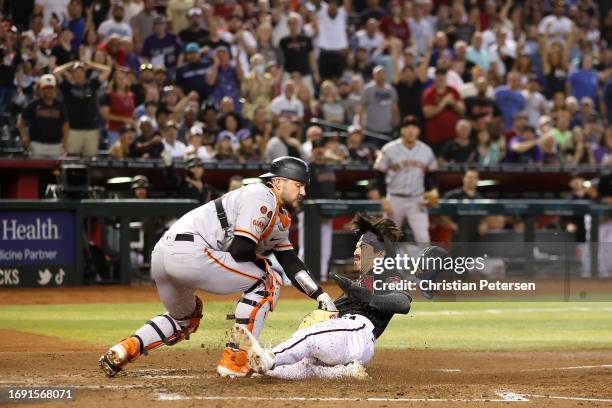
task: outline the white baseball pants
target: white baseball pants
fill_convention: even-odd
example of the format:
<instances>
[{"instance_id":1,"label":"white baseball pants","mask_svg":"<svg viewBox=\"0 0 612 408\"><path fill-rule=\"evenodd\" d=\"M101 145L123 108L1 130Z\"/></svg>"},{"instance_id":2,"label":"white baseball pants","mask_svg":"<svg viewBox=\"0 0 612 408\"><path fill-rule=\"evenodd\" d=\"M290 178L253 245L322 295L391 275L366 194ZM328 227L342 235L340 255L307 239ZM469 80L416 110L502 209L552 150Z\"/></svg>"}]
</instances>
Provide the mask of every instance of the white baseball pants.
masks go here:
<instances>
[{"instance_id":1,"label":"white baseball pants","mask_svg":"<svg viewBox=\"0 0 612 408\"><path fill-rule=\"evenodd\" d=\"M305 359L313 359L325 365L332 366L348 364L355 361L365 365L373 358L375 340L373 332L374 327L371 321L362 315L345 315L340 318L332 319L313 325L305 329L296 331L291 338L281 343L272 349L275 355L276 363L275 367L295 364Z\"/></svg>"}]
</instances>

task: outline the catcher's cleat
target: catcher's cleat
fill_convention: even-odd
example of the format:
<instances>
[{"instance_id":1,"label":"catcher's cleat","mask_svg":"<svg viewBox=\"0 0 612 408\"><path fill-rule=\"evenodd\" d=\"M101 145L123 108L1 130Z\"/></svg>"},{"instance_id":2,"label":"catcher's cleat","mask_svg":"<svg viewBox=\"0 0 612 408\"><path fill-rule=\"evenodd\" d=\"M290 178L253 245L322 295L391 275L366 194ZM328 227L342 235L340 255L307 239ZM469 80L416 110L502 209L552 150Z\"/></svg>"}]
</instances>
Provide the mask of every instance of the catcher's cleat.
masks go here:
<instances>
[{"instance_id":1,"label":"catcher's cleat","mask_svg":"<svg viewBox=\"0 0 612 408\"><path fill-rule=\"evenodd\" d=\"M270 350L262 348L252 333L242 326L236 324L232 329L231 337L233 342L238 346L240 350L244 350L248 357L251 369L257 373L264 373L274 367L275 363L275 358L274 353Z\"/></svg>"},{"instance_id":2,"label":"catcher's cleat","mask_svg":"<svg viewBox=\"0 0 612 408\"><path fill-rule=\"evenodd\" d=\"M140 343L138 339L134 337L130 337L123 340L109 349L105 354L103 354L99 360L99 365L106 375L110 377L113 377L120 372L127 363L136 360L140 355Z\"/></svg>"},{"instance_id":3,"label":"catcher's cleat","mask_svg":"<svg viewBox=\"0 0 612 408\"><path fill-rule=\"evenodd\" d=\"M224 349L222 357L217 366L217 373L222 377L228 377L232 378L239 377L245 377L251 374L251 369L246 352L241 350L236 350L229 346Z\"/></svg>"}]
</instances>

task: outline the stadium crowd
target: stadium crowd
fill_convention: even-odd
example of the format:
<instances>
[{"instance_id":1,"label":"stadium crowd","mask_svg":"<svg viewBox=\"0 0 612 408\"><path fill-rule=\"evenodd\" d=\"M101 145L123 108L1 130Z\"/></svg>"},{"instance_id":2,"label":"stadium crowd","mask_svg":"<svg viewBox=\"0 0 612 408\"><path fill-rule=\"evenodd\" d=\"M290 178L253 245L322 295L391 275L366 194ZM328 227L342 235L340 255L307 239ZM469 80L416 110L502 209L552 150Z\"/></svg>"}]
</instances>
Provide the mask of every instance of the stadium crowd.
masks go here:
<instances>
[{"instance_id":1,"label":"stadium crowd","mask_svg":"<svg viewBox=\"0 0 612 408\"><path fill-rule=\"evenodd\" d=\"M398 125L409 115L419 119L422 140L431 146L440 162L568 164L612 164L612 7L608 0L545 0L536 2L483 0L353 0L304 1L292 0L197 0L190 2L175 0L5 0L0 28L0 118L11 129L15 129L31 156L97 155L100 148L116 158L198 158L202 161L268 161L285 154L312 160L313 146L323 149L321 155L327 163L372 162L385 140L371 135L396 138ZM317 118L322 125L311 124Z\"/></svg>"}]
</instances>

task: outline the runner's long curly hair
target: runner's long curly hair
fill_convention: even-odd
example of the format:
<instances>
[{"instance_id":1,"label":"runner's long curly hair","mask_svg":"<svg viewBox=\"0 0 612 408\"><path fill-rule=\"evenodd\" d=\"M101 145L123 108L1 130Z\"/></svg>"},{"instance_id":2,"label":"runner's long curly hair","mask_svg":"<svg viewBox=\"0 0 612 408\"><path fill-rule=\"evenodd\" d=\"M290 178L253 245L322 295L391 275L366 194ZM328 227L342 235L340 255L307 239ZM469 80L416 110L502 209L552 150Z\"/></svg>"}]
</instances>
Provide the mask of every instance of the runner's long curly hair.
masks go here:
<instances>
[{"instance_id":1,"label":"runner's long curly hair","mask_svg":"<svg viewBox=\"0 0 612 408\"><path fill-rule=\"evenodd\" d=\"M376 235L380 242L399 242L403 240L404 234L402 230L396 226L394 222L391 219L366 215L361 213L357 213L352 220L352 226L353 232L359 236L369 231Z\"/></svg>"}]
</instances>

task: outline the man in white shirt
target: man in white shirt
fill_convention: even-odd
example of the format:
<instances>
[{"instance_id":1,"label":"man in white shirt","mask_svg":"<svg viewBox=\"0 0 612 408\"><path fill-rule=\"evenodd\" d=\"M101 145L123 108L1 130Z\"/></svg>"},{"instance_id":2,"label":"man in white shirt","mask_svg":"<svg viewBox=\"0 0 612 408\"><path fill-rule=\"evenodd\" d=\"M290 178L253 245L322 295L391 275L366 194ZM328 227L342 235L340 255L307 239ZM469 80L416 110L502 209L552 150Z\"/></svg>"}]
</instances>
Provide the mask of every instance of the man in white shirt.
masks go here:
<instances>
[{"instance_id":1,"label":"man in white shirt","mask_svg":"<svg viewBox=\"0 0 612 408\"><path fill-rule=\"evenodd\" d=\"M54 14L57 21L58 19L57 23L61 24L68 19L68 10L69 0L36 0L34 6L34 15L42 13L43 17L43 24L45 28L51 27L51 19Z\"/></svg>"},{"instance_id":2,"label":"man in white shirt","mask_svg":"<svg viewBox=\"0 0 612 408\"><path fill-rule=\"evenodd\" d=\"M366 50L369 62L378 55L382 51L385 41L384 37L379 30L379 24L377 20L373 18L369 18L366 23L365 28L360 30L355 33L353 43L353 48L362 48Z\"/></svg>"},{"instance_id":3,"label":"man in white shirt","mask_svg":"<svg viewBox=\"0 0 612 408\"><path fill-rule=\"evenodd\" d=\"M133 34L131 26L126 22L124 20L124 16L125 12L123 3L119 2L115 2L112 11L112 17L102 23L98 29L98 34L104 36L104 42L106 42L112 34L116 34L120 37L128 37L132 39Z\"/></svg>"},{"instance_id":4,"label":"man in white shirt","mask_svg":"<svg viewBox=\"0 0 612 408\"><path fill-rule=\"evenodd\" d=\"M320 8L316 15L316 21L317 45L320 49L319 60L319 74L322 79L336 79L341 77L345 66L345 54L348 47L348 42L346 22L347 16L346 10L340 6L340 0L329 0L328 3L322 3Z\"/></svg>"},{"instance_id":5,"label":"man in white shirt","mask_svg":"<svg viewBox=\"0 0 612 408\"><path fill-rule=\"evenodd\" d=\"M184 143L176 139L178 134L177 127L174 121L168 121L166 125L162 130L164 148L166 154L168 154L173 158L184 158L186 155L187 149Z\"/></svg>"},{"instance_id":6,"label":"man in white shirt","mask_svg":"<svg viewBox=\"0 0 612 408\"><path fill-rule=\"evenodd\" d=\"M273 114L273 120L275 124L278 123L280 117L287 118L292 121L302 121L304 113L302 102L295 97L295 84L293 80L287 80L283 87L283 93L272 100L271 106L271 110Z\"/></svg>"},{"instance_id":7,"label":"man in white shirt","mask_svg":"<svg viewBox=\"0 0 612 408\"><path fill-rule=\"evenodd\" d=\"M567 36L571 33L573 25L572 21L568 18L564 16L564 2L561 0L557 0L554 4L553 12L554 13L543 18L538 26L538 33L545 36L548 45L557 41L562 43L565 43Z\"/></svg>"}]
</instances>

